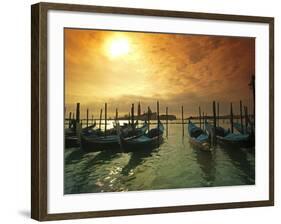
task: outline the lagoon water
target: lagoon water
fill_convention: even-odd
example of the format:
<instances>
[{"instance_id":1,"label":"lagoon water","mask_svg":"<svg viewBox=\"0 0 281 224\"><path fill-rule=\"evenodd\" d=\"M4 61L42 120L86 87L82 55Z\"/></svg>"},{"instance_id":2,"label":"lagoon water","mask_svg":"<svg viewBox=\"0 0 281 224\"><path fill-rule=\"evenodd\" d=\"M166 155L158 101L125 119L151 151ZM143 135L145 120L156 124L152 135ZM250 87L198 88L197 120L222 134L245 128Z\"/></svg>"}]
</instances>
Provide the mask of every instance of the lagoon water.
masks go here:
<instances>
[{"instance_id":1,"label":"lagoon water","mask_svg":"<svg viewBox=\"0 0 281 224\"><path fill-rule=\"evenodd\" d=\"M186 127L184 137L182 135L182 124L169 124L169 136L164 138L164 143L157 149L150 152L128 153L115 153L108 151L85 153L79 148L69 148L65 149L65 163L64 190L65 194L101 192L131 191L161 189L189 188L200 187L227 186L242 185L251 185L255 184L255 153L248 150L250 149L229 149L218 146L210 152L201 151L192 147L189 142Z\"/></svg>"}]
</instances>

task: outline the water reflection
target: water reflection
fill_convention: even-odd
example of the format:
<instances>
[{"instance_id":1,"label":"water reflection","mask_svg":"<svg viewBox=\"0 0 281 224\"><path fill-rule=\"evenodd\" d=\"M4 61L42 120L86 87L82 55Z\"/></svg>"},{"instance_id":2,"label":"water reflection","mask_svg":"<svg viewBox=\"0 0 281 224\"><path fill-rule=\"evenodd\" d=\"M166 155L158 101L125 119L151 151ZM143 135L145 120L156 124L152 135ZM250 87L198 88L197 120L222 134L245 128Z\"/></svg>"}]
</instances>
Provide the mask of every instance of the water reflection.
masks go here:
<instances>
[{"instance_id":1,"label":"water reflection","mask_svg":"<svg viewBox=\"0 0 281 224\"><path fill-rule=\"evenodd\" d=\"M85 153L78 148L75 148L66 152L65 161L65 173L64 177L65 185L65 193L77 193L84 192L82 193L92 192L92 189L89 184L92 175L98 166L103 165L109 162L113 159L118 157L119 154L108 151L104 151L97 153Z\"/></svg>"},{"instance_id":2,"label":"water reflection","mask_svg":"<svg viewBox=\"0 0 281 224\"><path fill-rule=\"evenodd\" d=\"M255 166L253 158L252 158L254 155L250 153L245 149L243 149L232 147L228 147L227 149L223 149L225 153L229 156L231 162L236 168L241 170L242 172L241 178L243 178L245 183L250 184L254 184L255 182Z\"/></svg>"},{"instance_id":3,"label":"water reflection","mask_svg":"<svg viewBox=\"0 0 281 224\"><path fill-rule=\"evenodd\" d=\"M124 175L128 176L129 174L132 175L133 170L138 166L142 164L147 158L152 156L152 152L150 151L142 151L144 152L138 151L140 152L132 152L131 155L130 159L126 166L125 165L121 173Z\"/></svg>"},{"instance_id":4,"label":"water reflection","mask_svg":"<svg viewBox=\"0 0 281 224\"><path fill-rule=\"evenodd\" d=\"M203 177L205 181L206 186L213 186L214 180L215 180L216 166L214 158L215 158L215 151L204 151L196 149L194 149L194 153L196 158L196 160L203 173L204 176Z\"/></svg>"},{"instance_id":5,"label":"water reflection","mask_svg":"<svg viewBox=\"0 0 281 224\"><path fill-rule=\"evenodd\" d=\"M182 126L174 124L169 126L169 136L160 147L151 151L140 151L132 153L115 153L111 151L94 152L86 154L78 148L70 148L65 151L64 188L66 194L97 192L132 191L138 190L167 189L198 187L222 186L246 185L255 183L255 154L240 149L238 150L218 147L211 152L207 152L192 148L188 141L187 132L182 139Z\"/></svg>"}]
</instances>

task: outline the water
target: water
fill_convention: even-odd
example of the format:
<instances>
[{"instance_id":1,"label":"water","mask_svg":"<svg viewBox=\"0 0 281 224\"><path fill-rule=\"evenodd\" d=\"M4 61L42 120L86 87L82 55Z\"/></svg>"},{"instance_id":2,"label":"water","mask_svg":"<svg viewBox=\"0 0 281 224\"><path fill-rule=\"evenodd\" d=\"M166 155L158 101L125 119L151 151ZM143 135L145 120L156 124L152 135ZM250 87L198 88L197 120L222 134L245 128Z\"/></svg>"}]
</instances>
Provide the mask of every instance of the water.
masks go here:
<instances>
[{"instance_id":1,"label":"water","mask_svg":"<svg viewBox=\"0 0 281 224\"><path fill-rule=\"evenodd\" d=\"M113 153L108 151L88 153L84 153L78 148L69 148L65 150L65 185L64 190L66 194L80 193L101 192L132 191L144 190L186 188L197 187L227 186L242 185L250 185L255 184L255 154L246 149L229 149L218 147L211 152L201 151L192 147L188 140L187 133L182 137L182 124L171 124L169 127L169 135L161 146L151 152L141 153Z\"/></svg>"}]
</instances>

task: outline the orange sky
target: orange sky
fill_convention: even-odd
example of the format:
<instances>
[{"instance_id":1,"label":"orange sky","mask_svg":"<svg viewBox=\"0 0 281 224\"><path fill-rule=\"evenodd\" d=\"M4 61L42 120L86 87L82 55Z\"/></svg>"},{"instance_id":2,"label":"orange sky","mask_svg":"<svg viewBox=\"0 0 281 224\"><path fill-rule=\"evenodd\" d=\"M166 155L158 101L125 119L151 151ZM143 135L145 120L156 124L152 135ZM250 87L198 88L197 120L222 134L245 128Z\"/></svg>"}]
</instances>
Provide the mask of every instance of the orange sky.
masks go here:
<instances>
[{"instance_id":1,"label":"orange sky","mask_svg":"<svg viewBox=\"0 0 281 224\"><path fill-rule=\"evenodd\" d=\"M131 104L141 102L143 110L149 105L154 109L156 100L160 100L160 109L163 114L167 105L171 113L179 115L181 105L184 105L186 115L197 114L198 106L201 105L202 110L210 114L212 108L210 103L214 100L219 101L222 115L229 112L229 101L234 102L235 110L238 111L238 103L240 99L248 105L251 92L248 86L250 75L254 73L254 38L241 38L210 36L145 33L70 29L65 29L65 101L67 112L75 110L75 102L81 102L82 118L86 108L90 108L90 113L97 117L99 109L107 102L110 117L118 106L121 115L128 112ZM113 44L121 41L121 49L117 49L117 56L112 49Z\"/></svg>"}]
</instances>

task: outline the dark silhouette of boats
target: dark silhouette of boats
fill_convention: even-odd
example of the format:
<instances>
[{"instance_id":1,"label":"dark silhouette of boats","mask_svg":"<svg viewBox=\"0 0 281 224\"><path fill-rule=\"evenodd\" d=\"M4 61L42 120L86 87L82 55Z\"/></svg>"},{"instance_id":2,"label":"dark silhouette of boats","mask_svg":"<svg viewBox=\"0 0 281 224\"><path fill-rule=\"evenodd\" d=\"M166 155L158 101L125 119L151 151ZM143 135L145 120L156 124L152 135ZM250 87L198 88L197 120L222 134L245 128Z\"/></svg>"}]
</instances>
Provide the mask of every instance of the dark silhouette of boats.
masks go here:
<instances>
[{"instance_id":1,"label":"dark silhouette of boats","mask_svg":"<svg viewBox=\"0 0 281 224\"><path fill-rule=\"evenodd\" d=\"M103 131L99 129L88 129L82 130L81 134L80 135L81 147L83 151L88 152L92 152L106 150L114 150L118 152L121 152L120 143L120 138L116 127L113 128L106 131ZM127 125L121 127L121 129L126 137L131 137L140 136L144 134L148 127L146 122L142 127L137 127L134 125L136 124L132 125L127 124Z\"/></svg>"},{"instance_id":2,"label":"dark silhouette of boats","mask_svg":"<svg viewBox=\"0 0 281 224\"><path fill-rule=\"evenodd\" d=\"M64 132L65 138L65 148L75 147L79 147L80 146L79 137L79 133L77 133L77 124L75 120L74 119L69 122L71 122L68 129L67 127ZM96 124L96 121L94 124L85 128L83 128L83 131L91 130L91 129L95 128Z\"/></svg>"}]
</instances>

